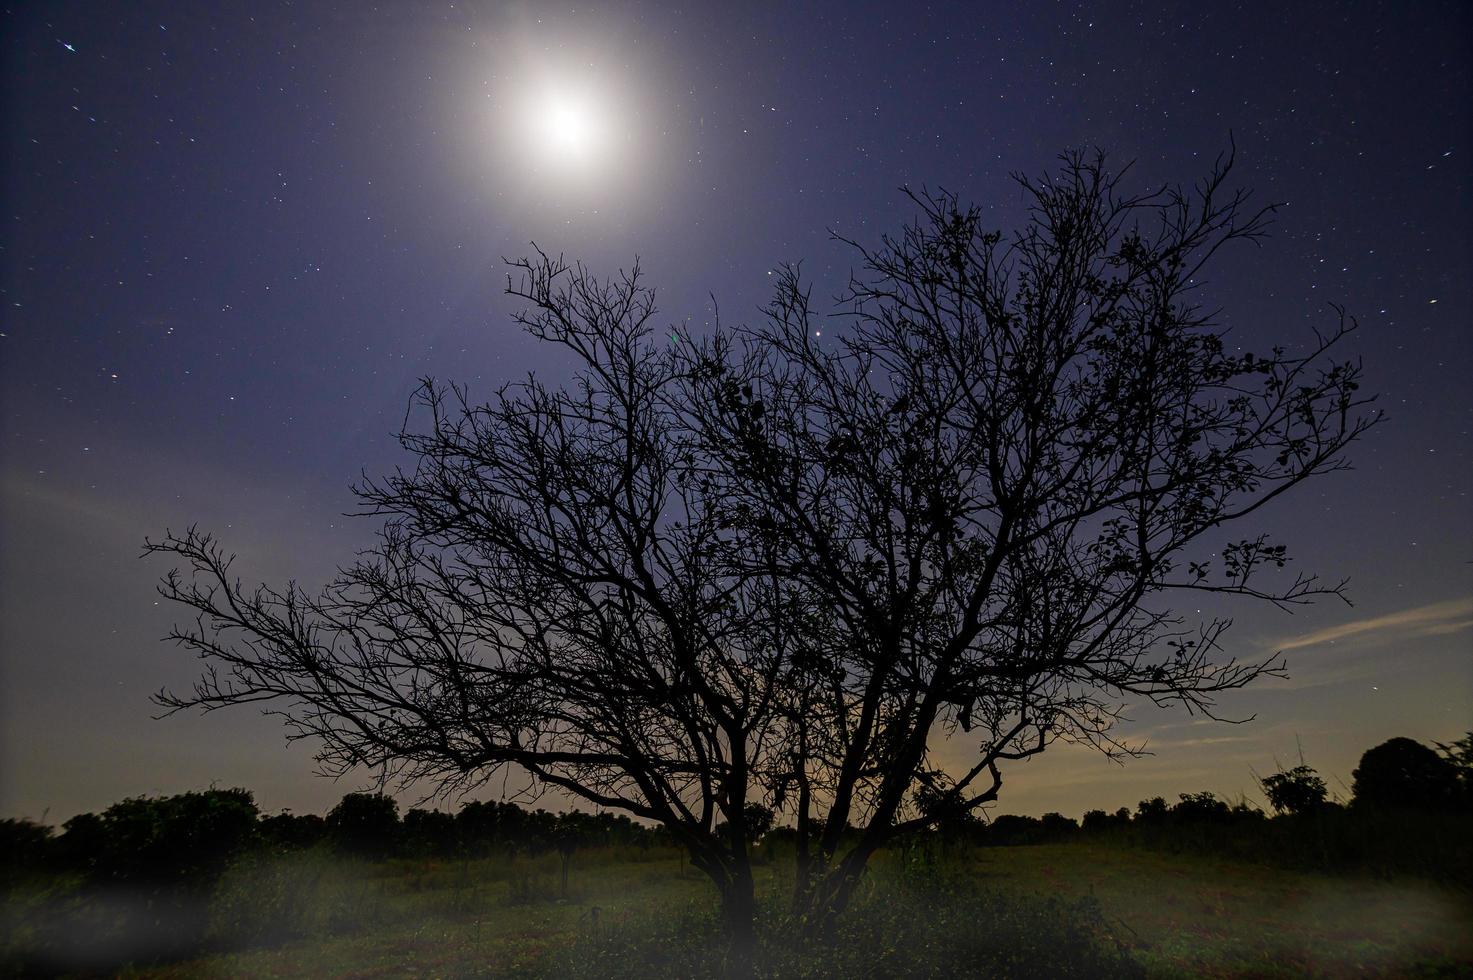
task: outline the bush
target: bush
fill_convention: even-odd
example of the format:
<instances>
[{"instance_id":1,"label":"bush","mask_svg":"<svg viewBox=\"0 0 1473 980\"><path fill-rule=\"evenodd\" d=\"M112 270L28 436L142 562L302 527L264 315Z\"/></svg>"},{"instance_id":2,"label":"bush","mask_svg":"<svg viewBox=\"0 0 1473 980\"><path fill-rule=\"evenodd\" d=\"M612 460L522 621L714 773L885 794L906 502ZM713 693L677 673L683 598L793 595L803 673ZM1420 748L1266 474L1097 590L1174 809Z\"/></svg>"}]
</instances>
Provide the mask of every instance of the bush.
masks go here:
<instances>
[{"instance_id":1,"label":"bush","mask_svg":"<svg viewBox=\"0 0 1473 980\"><path fill-rule=\"evenodd\" d=\"M1327 796L1326 783L1311 767L1302 764L1289 770L1277 772L1260 780L1263 791L1276 812L1293 814L1309 812L1323 805Z\"/></svg>"},{"instance_id":2,"label":"bush","mask_svg":"<svg viewBox=\"0 0 1473 980\"><path fill-rule=\"evenodd\" d=\"M404 852L410 856L448 858L458 853L460 843L455 815L446 812L413 808L405 814L402 827Z\"/></svg>"},{"instance_id":3,"label":"bush","mask_svg":"<svg viewBox=\"0 0 1473 980\"><path fill-rule=\"evenodd\" d=\"M335 846L346 853L371 859L381 859L393 853L399 843L400 825L397 802L391 797L382 794L357 792L346 794L327 816L326 827L329 838Z\"/></svg>"},{"instance_id":4,"label":"bush","mask_svg":"<svg viewBox=\"0 0 1473 980\"><path fill-rule=\"evenodd\" d=\"M1448 810L1457 808L1462 794L1457 766L1433 750L1411 739L1398 737L1366 750L1353 774L1353 803L1357 806L1396 809Z\"/></svg>"},{"instance_id":5,"label":"bush","mask_svg":"<svg viewBox=\"0 0 1473 980\"><path fill-rule=\"evenodd\" d=\"M1179 794L1180 802L1172 807L1170 813L1173 820L1179 824L1225 823L1231 818L1231 811L1226 803L1218 799L1210 792Z\"/></svg>"},{"instance_id":6,"label":"bush","mask_svg":"<svg viewBox=\"0 0 1473 980\"><path fill-rule=\"evenodd\" d=\"M93 882L134 885L146 888L208 888L233 860L255 842L257 811L251 792L236 788L153 798L130 798L109 807L100 815L80 814L65 823L65 832L58 843L62 857L73 869L84 872Z\"/></svg>"},{"instance_id":7,"label":"bush","mask_svg":"<svg viewBox=\"0 0 1473 980\"><path fill-rule=\"evenodd\" d=\"M0 820L0 886L8 886L28 875L44 869L51 854L54 832L51 827L24 818Z\"/></svg>"}]
</instances>

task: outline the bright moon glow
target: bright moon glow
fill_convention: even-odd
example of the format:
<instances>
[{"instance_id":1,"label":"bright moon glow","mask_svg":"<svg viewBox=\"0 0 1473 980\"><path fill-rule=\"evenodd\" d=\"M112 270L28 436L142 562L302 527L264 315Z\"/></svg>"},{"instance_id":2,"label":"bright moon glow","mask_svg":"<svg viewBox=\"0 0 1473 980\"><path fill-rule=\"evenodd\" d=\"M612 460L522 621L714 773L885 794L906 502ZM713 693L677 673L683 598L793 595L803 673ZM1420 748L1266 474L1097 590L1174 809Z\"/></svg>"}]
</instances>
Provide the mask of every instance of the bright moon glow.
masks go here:
<instances>
[{"instance_id":1,"label":"bright moon glow","mask_svg":"<svg viewBox=\"0 0 1473 980\"><path fill-rule=\"evenodd\" d=\"M563 178L602 179L610 165L612 152L611 128L613 124L610 103L592 96L591 89L563 82L546 85L525 95L522 137L540 169L560 174Z\"/></svg>"},{"instance_id":2,"label":"bright moon glow","mask_svg":"<svg viewBox=\"0 0 1473 980\"><path fill-rule=\"evenodd\" d=\"M553 150L571 156L582 156L594 148L597 134L593 113L587 105L575 99L562 94L549 99L542 112L544 136Z\"/></svg>"},{"instance_id":3,"label":"bright moon glow","mask_svg":"<svg viewBox=\"0 0 1473 980\"><path fill-rule=\"evenodd\" d=\"M637 61L614 49L605 37L596 43L564 39L558 43L509 40L492 52L482 75L473 81L485 126L465 131L483 175L495 181L499 192L538 208L552 207L591 214L643 206L643 190L658 186L662 156L651 152L661 145L660 134L651 133L650 84L632 67Z\"/></svg>"}]
</instances>

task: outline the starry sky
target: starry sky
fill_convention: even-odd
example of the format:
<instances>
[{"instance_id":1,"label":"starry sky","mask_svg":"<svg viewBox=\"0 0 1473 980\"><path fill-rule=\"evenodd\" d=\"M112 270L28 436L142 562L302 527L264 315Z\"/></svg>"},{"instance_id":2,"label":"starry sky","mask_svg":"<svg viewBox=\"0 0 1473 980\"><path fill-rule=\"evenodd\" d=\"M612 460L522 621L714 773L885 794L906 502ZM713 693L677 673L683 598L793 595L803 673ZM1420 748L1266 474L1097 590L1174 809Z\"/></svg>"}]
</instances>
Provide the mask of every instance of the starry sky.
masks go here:
<instances>
[{"instance_id":1,"label":"starry sky","mask_svg":"<svg viewBox=\"0 0 1473 980\"><path fill-rule=\"evenodd\" d=\"M351 517L350 482L404 460L393 439L417 378L461 380L483 395L532 371L555 381L570 365L512 325L501 260L536 244L610 274L638 258L671 321L753 320L777 263L801 259L819 298L839 291L852 260L830 231L871 242L912 215L898 188L941 185L980 205L997 229L1017 228L1023 209L1011 172L1042 173L1064 149L1097 146L1132 168L1127 188L1198 179L1232 138L1238 152L1235 182L1281 207L1268 241L1222 254L1203 291L1244 349L1299 348L1344 304L1362 326L1347 342L1389 419L1351 450L1356 469L1310 482L1265 512L1259 526L1290 545L1295 567L1349 581L1354 607L1331 601L1292 613L1246 604L1202 611L1233 615L1228 651L1249 658L1284 649L1293 677L1265 682L1224 704L1253 723L1231 727L1141 709L1128 729L1156 753L1122 768L1066 746L1006 772L1000 811L1073 814L1201 789L1255 799L1253 777L1306 758L1342 797L1361 751L1394 735L1447 742L1473 726L1473 519L1469 430L1473 419L1473 8L1461 2L1375 3L586 3L30 3L3 9L3 224L0 283L0 815L62 820L128 796L244 784L266 810L322 811L357 785L314 778L307 746L286 747L280 726L245 710L153 720L149 694L195 676L189 654L159 642L176 616L152 591L167 566L139 558L144 537L198 522L238 552L241 577L316 588L375 528ZM551 91L574 101L597 137L571 162L552 151L538 121Z\"/></svg>"}]
</instances>

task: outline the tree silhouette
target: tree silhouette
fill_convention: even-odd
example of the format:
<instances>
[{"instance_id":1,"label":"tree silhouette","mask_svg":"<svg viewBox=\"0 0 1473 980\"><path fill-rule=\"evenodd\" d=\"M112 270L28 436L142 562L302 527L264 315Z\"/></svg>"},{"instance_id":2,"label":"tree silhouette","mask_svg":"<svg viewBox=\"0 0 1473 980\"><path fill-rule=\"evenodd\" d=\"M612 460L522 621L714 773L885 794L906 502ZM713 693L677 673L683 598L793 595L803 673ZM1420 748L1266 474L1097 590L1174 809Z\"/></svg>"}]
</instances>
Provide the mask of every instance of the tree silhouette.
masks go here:
<instances>
[{"instance_id":1,"label":"tree silhouette","mask_svg":"<svg viewBox=\"0 0 1473 980\"><path fill-rule=\"evenodd\" d=\"M1286 547L1260 534L1233 540L1227 528L1310 477L1345 467L1344 448L1378 420L1361 414L1358 365L1327 363L1328 351L1355 326L1345 317L1298 355L1276 346L1266 357L1233 350L1193 298L1205 265L1225 244L1259 238L1267 216L1225 189L1230 156L1193 189L1126 197L1100 157L1070 154L1058 174L1020 181L1031 206L1031 224L1008 242L949 193L913 195L921 219L873 249L851 242L860 263L836 316L815 310L797 268L783 269L766 319L755 328L719 331L694 348L690 358L701 450L721 461L712 478L749 545L735 553L801 598L809 628L789 661L785 766L762 773L776 802L798 787L799 904L813 920L844 906L870 854L890 840L935 818L906 807L935 771L928 754L938 728L975 748L968 766L943 792L970 809L996 797L1004 765L1066 738L1118 755L1133 752L1110 734L1123 704L1133 696L1214 716L1215 697L1282 668L1277 661L1244 664L1218 655L1226 620L1187 625L1167 604L1174 593L1211 592L1286 604L1342 592L1305 574L1273 587L1260 574L1288 562ZM842 828L861 826L857 842L841 855Z\"/></svg>"},{"instance_id":2,"label":"tree silhouette","mask_svg":"<svg viewBox=\"0 0 1473 980\"><path fill-rule=\"evenodd\" d=\"M347 794L328 814L325 821L327 833L332 841L345 852L372 858L381 858L393 852L397 845L401 826L398 814L398 804L391 796L375 793L356 792Z\"/></svg>"},{"instance_id":3,"label":"tree silhouette","mask_svg":"<svg viewBox=\"0 0 1473 980\"><path fill-rule=\"evenodd\" d=\"M1266 796L1276 812L1296 814L1313 811L1324 804L1327 794L1326 784L1313 768L1302 764L1289 770L1277 772L1263 778L1260 782Z\"/></svg>"},{"instance_id":4,"label":"tree silhouette","mask_svg":"<svg viewBox=\"0 0 1473 980\"><path fill-rule=\"evenodd\" d=\"M1353 804L1381 808L1444 809L1456 806L1460 792L1457 768L1434 750L1410 738L1396 737L1367 750L1352 774Z\"/></svg>"},{"instance_id":5,"label":"tree silhouette","mask_svg":"<svg viewBox=\"0 0 1473 980\"><path fill-rule=\"evenodd\" d=\"M1224 244L1258 237L1265 217L1224 189L1229 159L1195 188L1125 198L1100 157L1066 156L1058 174L1020 182L1032 205L1029 226L1007 242L949 194L915 195L919 222L865 250L832 340L795 268L784 269L763 324L655 339L653 295L634 272L608 282L543 254L516 262L507 289L529 305L517 319L538 339L567 348L579 365L572 386L555 390L532 378L476 405L463 388L425 382L400 438L414 465L355 489L366 513L385 519L379 543L315 598L297 589L246 588L230 574L231 556L196 528L147 546L182 561L160 590L198 615L171 637L208 661L193 692L158 696L168 709L270 703L296 737L315 738L327 772L378 766L386 779L429 780L448 792L480 785L507 765L596 805L661 823L718 887L738 955L751 944L750 802L794 818L799 861L794 911L816 926L844 907L870 854L892 838L996 798L1004 766L1063 738L1130 755L1110 730L1130 697L1213 715L1216 696L1281 667L1219 657L1223 620L1188 626L1164 604L1173 591L1207 591L1290 604L1341 591L1303 575L1276 588L1260 579L1289 558L1261 534L1234 541L1223 530L1306 479L1344 466L1343 449L1376 420L1361 416L1357 365L1327 363L1327 351L1353 327L1345 319L1301 353L1237 354L1191 296L1207 261ZM938 730L976 748L968 769L941 782L928 754Z\"/></svg>"}]
</instances>

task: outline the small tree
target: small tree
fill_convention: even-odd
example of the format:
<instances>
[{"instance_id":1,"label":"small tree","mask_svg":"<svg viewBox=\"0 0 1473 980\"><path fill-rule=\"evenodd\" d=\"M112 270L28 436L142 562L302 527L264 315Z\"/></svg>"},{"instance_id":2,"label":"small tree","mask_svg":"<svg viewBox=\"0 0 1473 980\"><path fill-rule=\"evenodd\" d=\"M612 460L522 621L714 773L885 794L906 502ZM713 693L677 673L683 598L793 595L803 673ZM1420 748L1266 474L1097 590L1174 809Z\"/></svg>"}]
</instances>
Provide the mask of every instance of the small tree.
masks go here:
<instances>
[{"instance_id":1,"label":"small tree","mask_svg":"<svg viewBox=\"0 0 1473 980\"><path fill-rule=\"evenodd\" d=\"M1395 737L1366 751L1352 774L1353 805L1386 809L1447 809L1456 806L1460 791L1457 768L1428 746L1404 737Z\"/></svg>"},{"instance_id":2,"label":"small tree","mask_svg":"<svg viewBox=\"0 0 1473 980\"><path fill-rule=\"evenodd\" d=\"M290 850L310 848L323 840L327 833L326 823L322 817L315 814L294 815L288 809L278 814L261 818L258 824L261 837L272 846Z\"/></svg>"},{"instance_id":3,"label":"small tree","mask_svg":"<svg viewBox=\"0 0 1473 980\"><path fill-rule=\"evenodd\" d=\"M1327 788L1323 779L1309 766L1302 764L1291 769L1274 773L1260 780L1260 784L1273 809L1279 813L1297 814L1311 812L1321 807L1327 798Z\"/></svg>"},{"instance_id":4,"label":"small tree","mask_svg":"<svg viewBox=\"0 0 1473 980\"><path fill-rule=\"evenodd\" d=\"M379 793L357 792L346 794L326 817L326 826L330 839L343 851L363 857L378 859L388 856L397 847L401 826L398 814L398 803L391 797Z\"/></svg>"},{"instance_id":5,"label":"small tree","mask_svg":"<svg viewBox=\"0 0 1473 980\"><path fill-rule=\"evenodd\" d=\"M1184 824L1197 823L1218 823L1226 821L1231 816L1231 811L1227 803L1216 798L1212 792L1204 792L1179 794L1179 802L1171 808L1171 815L1176 821Z\"/></svg>"},{"instance_id":6,"label":"small tree","mask_svg":"<svg viewBox=\"0 0 1473 980\"><path fill-rule=\"evenodd\" d=\"M1136 822L1145 825L1160 825L1166 822L1169 812L1168 805L1164 798L1158 796L1138 803L1135 818Z\"/></svg>"},{"instance_id":7,"label":"small tree","mask_svg":"<svg viewBox=\"0 0 1473 980\"><path fill-rule=\"evenodd\" d=\"M449 857L458 849L457 825L455 815L443 811L412 808L403 815L402 834L404 843L410 852L419 856L438 857Z\"/></svg>"}]
</instances>

